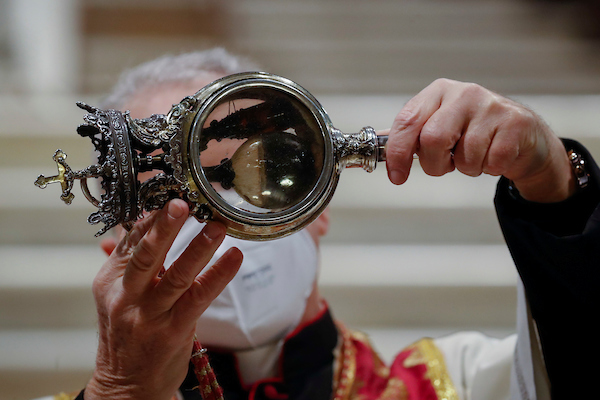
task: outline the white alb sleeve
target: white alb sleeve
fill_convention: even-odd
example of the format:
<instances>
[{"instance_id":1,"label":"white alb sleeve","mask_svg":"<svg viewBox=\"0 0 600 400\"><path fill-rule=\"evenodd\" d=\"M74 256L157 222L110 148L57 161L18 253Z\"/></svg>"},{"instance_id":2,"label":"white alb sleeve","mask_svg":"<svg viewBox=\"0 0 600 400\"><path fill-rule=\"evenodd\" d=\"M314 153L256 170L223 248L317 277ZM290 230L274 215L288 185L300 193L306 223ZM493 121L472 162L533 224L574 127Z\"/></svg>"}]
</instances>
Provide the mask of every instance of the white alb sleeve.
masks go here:
<instances>
[{"instance_id":1,"label":"white alb sleeve","mask_svg":"<svg viewBox=\"0 0 600 400\"><path fill-rule=\"evenodd\" d=\"M517 334L502 339L492 338L478 332L461 332L434 340L444 357L448 372L455 386L460 400L542 400L549 399L549 386L541 350L535 324L530 315L521 282L518 283L517 328Z\"/></svg>"}]
</instances>

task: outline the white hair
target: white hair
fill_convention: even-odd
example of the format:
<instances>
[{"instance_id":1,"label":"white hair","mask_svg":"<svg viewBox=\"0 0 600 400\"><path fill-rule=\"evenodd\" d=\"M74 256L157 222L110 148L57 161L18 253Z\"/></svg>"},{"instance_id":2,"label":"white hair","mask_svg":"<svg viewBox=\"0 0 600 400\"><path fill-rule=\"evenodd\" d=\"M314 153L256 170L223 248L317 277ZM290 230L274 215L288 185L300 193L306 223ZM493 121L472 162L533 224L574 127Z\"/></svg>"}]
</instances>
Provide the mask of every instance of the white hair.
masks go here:
<instances>
[{"instance_id":1,"label":"white hair","mask_svg":"<svg viewBox=\"0 0 600 400\"><path fill-rule=\"evenodd\" d=\"M183 83L200 78L207 74L228 75L241 72L258 70L258 65L246 58L233 55L222 48L215 48L207 50L185 53L178 55L166 55L145 63L123 72L110 93L101 101L100 108L105 109L121 109L133 95L145 88L166 83Z\"/></svg>"}]
</instances>

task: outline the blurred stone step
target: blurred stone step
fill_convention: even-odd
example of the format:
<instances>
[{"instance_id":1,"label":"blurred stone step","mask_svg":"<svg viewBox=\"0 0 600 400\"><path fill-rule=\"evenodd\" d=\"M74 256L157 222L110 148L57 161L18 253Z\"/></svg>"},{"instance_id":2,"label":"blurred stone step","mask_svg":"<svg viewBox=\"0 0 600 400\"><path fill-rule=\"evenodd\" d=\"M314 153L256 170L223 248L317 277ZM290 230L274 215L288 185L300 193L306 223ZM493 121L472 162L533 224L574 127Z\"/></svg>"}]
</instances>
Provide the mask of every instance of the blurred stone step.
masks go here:
<instances>
[{"instance_id":1,"label":"blurred stone step","mask_svg":"<svg viewBox=\"0 0 600 400\"><path fill-rule=\"evenodd\" d=\"M88 139L80 138L76 132L77 126L83 122L82 118L85 113L74 104L79 100L94 105L98 103L99 96L81 95L16 95L0 94L0 140L7 140L7 146L0 147L0 165L4 166L22 163L27 164L33 162L37 165L51 155L58 146L69 153L69 146L76 146L70 157L80 157L85 162L91 153L91 147ZM379 129L389 128L394 118L403 106L416 92L408 94L400 92L393 95L379 95L369 92L362 95L328 95L315 91L314 94L330 116L335 127L345 132L356 132L366 124ZM600 115L596 112L600 106L600 95L527 95L511 96L516 100L525 104L541 116L559 135L580 138L600 138L597 127L600 123ZM303 81L291 76L286 76L302 85L306 85ZM87 150L83 155L79 154L82 150Z\"/></svg>"},{"instance_id":2,"label":"blurred stone step","mask_svg":"<svg viewBox=\"0 0 600 400\"><path fill-rule=\"evenodd\" d=\"M546 18L541 18L539 14L540 9L530 4L512 1L480 1L475 4L471 1L440 1L414 2L380 1L375 8L372 4L356 1L314 1L298 3L291 1L282 1L275 3L268 1L256 1L251 4L243 1L235 1L228 10L232 19L236 24L232 28L246 33L245 38L252 37L257 41L264 40L277 36L295 39L301 36L314 42L325 39L336 38L344 40L349 37L358 38L383 39L409 37L418 32L418 36L427 38L434 37L441 41L457 38L472 39L471 31L481 32L478 37L494 38L499 36L508 37L567 35L563 27L555 23L551 30L549 25L550 13L546 13Z\"/></svg>"},{"instance_id":3,"label":"blurred stone step","mask_svg":"<svg viewBox=\"0 0 600 400\"><path fill-rule=\"evenodd\" d=\"M323 240L326 244L360 243L371 244L381 243L386 244L502 244L503 240L492 205L488 209L448 208L398 208L394 209L340 208L331 206L331 224L329 232ZM93 237L101 226L88 224L87 218L94 209L72 208L59 204L65 208L54 207L29 209L23 208L0 208L0 225L7 228L0 230L0 242L4 245L16 245L29 244L62 246L66 244L79 245L97 245L100 239ZM50 201L60 203L58 195ZM488 201L492 201L491 194Z\"/></svg>"},{"instance_id":4,"label":"blurred stone step","mask_svg":"<svg viewBox=\"0 0 600 400\"><path fill-rule=\"evenodd\" d=\"M340 318L356 325L387 325L402 324L424 326L455 325L493 326L510 324L514 317L516 272L505 246L424 246L356 245L324 245L321 250L321 268L319 282L324 295ZM3 278L0 282L0 329L34 329L76 327L89 328L94 326L96 319L90 283L106 258L98 248L91 246L0 246L0 257L3 261L0 271Z\"/></svg>"},{"instance_id":5,"label":"blurred stone step","mask_svg":"<svg viewBox=\"0 0 600 400\"><path fill-rule=\"evenodd\" d=\"M93 365L85 368L69 369L67 370L54 368L48 369L34 369L16 370L11 368L0 371L0 386L2 390L0 394L0 400L31 400L46 396L52 396L61 393L79 393L85 386L91 377L93 370ZM39 336L43 344L43 334ZM68 351L72 349L56 349Z\"/></svg>"},{"instance_id":6,"label":"blurred stone step","mask_svg":"<svg viewBox=\"0 0 600 400\"><path fill-rule=\"evenodd\" d=\"M399 246L387 245L355 245L323 245L320 279L323 294L341 320L357 325L376 326L422 326L437 327L442 326L473 327L513 326L515 318L517 274L508 251L504 245L430 245Z\"/></svg>"},{"instance_id":7,"label":"blurred stone step","mask_svg":"<svg viewBox=\"0 0 600 400\"><path fill-rule=\"evenodd\" d=\"M31 162L44 155L47 150L53 151L64 142L76 146L81 143L86 145L76 149L90 149L86 156L92 153L88 139L80 138L76 132L77 126L82 123L85 112L74 105L78 101L84 101L94 105L98 103L98 96L82 95L58 95L54 96L42 95L13 95L1 94L0 99L0 141L8 140L13 146L1 148L1 165L11 165L20 160ZM542 116L559 135L583 138L599 138L597 127L600 121L600 117L596 111L600 105L600 95L520 95L512 97L526 105ZM314 92L314 94L329 114L334 125L345 132L356 132L366 124L379 129L389 128L395 116L406 102L415 94L378 95L370 93L363 95L327 95ZM36 157L26 158L28 145L38 150L30 152ZM15 145L18 149L18 153L14 155ZM296 81L303 86L303 81Z\"/></svg>"},{"instance_id":8,"label":"blurred stone step","mask_svg":"<svg viewBox=\"0 0 600 400\"><path fill-rule=\"evenodd\" d=\"M285 76L301 84L313 93L378 94L416 93L435 79L443 77L479 83L499 93L570 94L597 94L599 89L597 59L589 50L592 45L575 40L529 39L524 38L473 42L459 40L447 43L410 37L406 39L366 41L361 46L353 41L314 42L278 40L272 39L257 41L234 40L226 47L233 52L251 57L262 65L262 69ZM91 38L85 64L89 66L83 84L86 92L98 93L109 90L122 70L173 51L174 40L139 37L124 38L107 36ZM175 41L177 48L190 51L201 47L202 40L182 38ZM125 56L120 59L128 60L128 64L116 64L106 58L108 50ZM205 47L210 47L215 43L207 43Z\"/></svg>"},{"instance_id":9,"label":"blurred stone step","mask_svg":"<svg viewBox=\"0 0 600 400\"><path fill-rule=\"evenodd\" d=\"M499 92L570 93L598 93L598 58L593 49L596 43L584 40L576 33L575 7L563 4L508 1L437 1L422 2L378 2L376 7L361 1L294 2L288 1L274 3L269 1L214 3L193 6L183 3L168 5L146 2L120 4L99 2L87 3L86 20L99 20L94 25L97 29L85 32L86 47L83 58L83 86L89 91L104 91L113 83L121 70L162 54L208 47L218 44L254 58L264 65L264 69L301 81L309 90L334 93L394 93L419 90L434 78L447 77L480 82ZM187 6L191 15L197 14L196 21L186 30L169 28L162 36L148 30L148 26L164 27L164 20L175 20ZM122 22L120 28L103 22L109 12ZM137 19L138 31L131 27ZM209 22L204 15L212 15Z\"/></svg>"}]
</instances>

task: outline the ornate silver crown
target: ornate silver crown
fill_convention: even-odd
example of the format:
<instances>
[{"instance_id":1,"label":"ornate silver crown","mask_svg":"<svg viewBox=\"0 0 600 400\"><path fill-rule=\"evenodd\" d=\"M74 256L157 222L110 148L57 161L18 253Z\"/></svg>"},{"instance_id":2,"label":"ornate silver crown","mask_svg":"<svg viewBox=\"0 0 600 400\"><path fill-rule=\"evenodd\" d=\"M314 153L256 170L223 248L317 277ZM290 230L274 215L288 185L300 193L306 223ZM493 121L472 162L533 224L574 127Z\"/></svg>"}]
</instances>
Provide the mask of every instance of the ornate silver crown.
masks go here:
<instances>
[{"instance_id":1,"label":"ornate silver crown","mask_svg":"<svg viewBox=\"0 0 600 400\"><path fill-rule=\"evenodd\" d=\"M104 223L103 227L95 236L99 236L118 224L123 224L128 228L139 218L143 210L147 211L162 208L169 199L184 196L184 183L164 174L160 174L141 184L137 179L137 173L154 169L171 170L174 163L168 164L166 160L174 160L165 154L155 157L148 154L167 145L180 129L177 123L180 122L181 112L189 111L194 98L187 98L172 109L170 116L156 115L143 119L132 119L128 112L124 113L116 110L102 110L78 101L77 106L89 112L83 118L85 123L76 128L79 135L90 138L98 156L97 163L78 171L73 171L66 162L67 155L60 149L56 151L53 157L58 169L58 174L50 177L40 175L34 184L43 189L49 183L59 182L62 187L61 199L67 204L71 203L74 196L71 192L75 180L79 180L85 197L99 209L88 217L88 222L92 224ZM87 178L100 178L102 193L99 201L90 192L87 182Z\"/></svg>"}]
</instances>

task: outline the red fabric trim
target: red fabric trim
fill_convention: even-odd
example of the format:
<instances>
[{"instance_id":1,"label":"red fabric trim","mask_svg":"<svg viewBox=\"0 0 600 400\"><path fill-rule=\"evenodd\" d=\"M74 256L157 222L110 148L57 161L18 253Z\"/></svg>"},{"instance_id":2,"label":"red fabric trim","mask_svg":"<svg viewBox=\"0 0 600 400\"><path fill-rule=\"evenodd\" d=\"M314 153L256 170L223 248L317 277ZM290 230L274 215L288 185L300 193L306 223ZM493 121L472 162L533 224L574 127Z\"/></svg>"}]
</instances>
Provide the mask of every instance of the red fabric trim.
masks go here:
<instances>
[{"instance_id":1,"label":"red fabric trim","mask_svg":"<svg viewBox=\"0 0 600 400\"><path fill-rule=\"evenodd\" d=\"M427 369L427 364L419 364L409 367L404 366L404 362L411 354L416 349L407 349L398 354L395 359L390 368L390 378L395 376L403 381L411 398L415 398L425 400L438 400L437 394L430 380L426 377Z\"/></svg>"},{"instance_id":2,"label":"red fabric trim","mask_svg":"<svg viewBox=\"0 0 600 400\"><path fill-rule=\"evenodd\" d=\"M353 390L349 392L359 396L361 400L379 400L382 396L386 398L391 398L422 400L438 400L438 394L429 374L426 355L420 354L420 350L416 347L410 346L398 354L388 369L381 360L366 337L351 334L350 338L346 343L355 350L355 365L356 369L355 380L351 383ZM409 360L412 355L415 359Z\"/></svg>"},{"instance_id":3,"label":"red fabric trim","mask_svg":"<svg viewBox=\"0 0 600 400\"><path fill-rule=\"evenodd\" d=\"M268 378L266 379L258 380L249 387L249 391L248 400L254 400L256 396L256 392L258 388L261 384L276 383L281 383L283 382L281 378Z\"/></svg>"},{"instance_id":4,"label":"red fabric trim","mask_svg":"<svg viewBox=\"0 0 600 400\"><path fill-rule=\"evenodd\" d=\"M308 326L313 324L317 321L322 318L324 314L326 314L329 309L327 302L324 300L322 300L322 307L315 317L298 325L298 326L283 339L286 341L297 335L301 331Z\"/></svg>"},{"instance_id":5,"label":"red fabric trim","mask_svg":"<svg viewBox=\"0 0 600 400\"><path fill-rule=\"evenodd\" d=\"M278 392L276 388L272 385L267 383L264 387L264 393L267 398L274 400L285 400L289 398L288 394Z\"/></svg>"}]
</instances>

